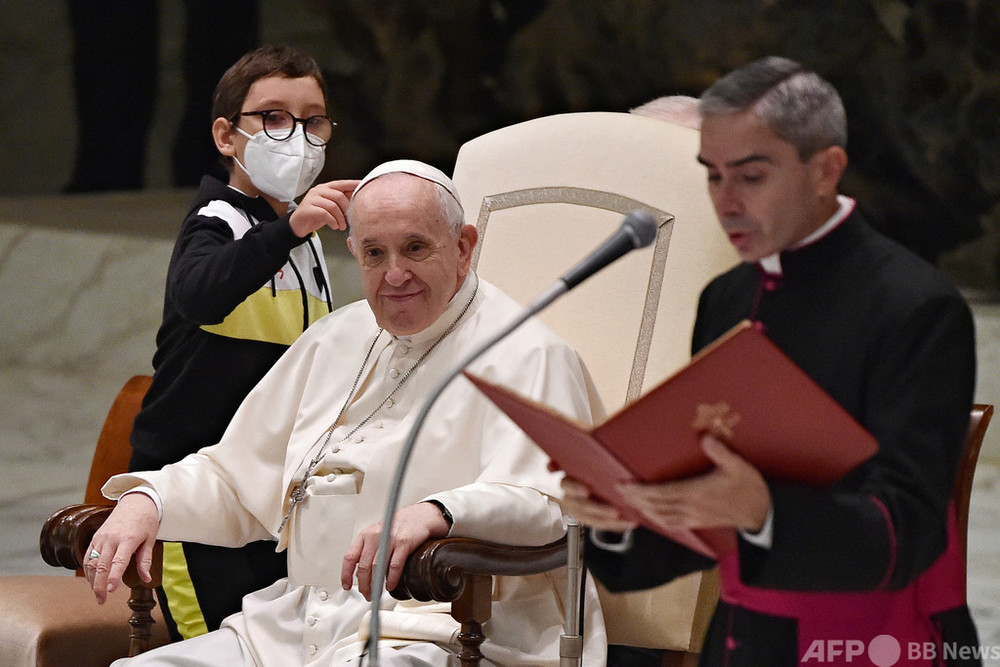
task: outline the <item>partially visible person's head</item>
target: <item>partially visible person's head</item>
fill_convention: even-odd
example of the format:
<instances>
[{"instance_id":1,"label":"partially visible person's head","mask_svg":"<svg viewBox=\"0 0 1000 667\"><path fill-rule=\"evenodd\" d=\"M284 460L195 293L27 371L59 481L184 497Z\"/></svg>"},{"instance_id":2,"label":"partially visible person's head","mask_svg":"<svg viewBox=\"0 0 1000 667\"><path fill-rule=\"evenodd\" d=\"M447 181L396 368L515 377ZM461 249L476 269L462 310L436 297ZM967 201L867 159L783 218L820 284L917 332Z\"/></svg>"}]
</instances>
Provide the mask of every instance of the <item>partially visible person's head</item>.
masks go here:
<instances>
[{"instance_id":1,"label":"partially visible person's head","mask_svg":"<svg viewBox=\"0 0 1000 667\"><path fill-rule=\"evenodd\" d=\"M241 112L257 110L245 107L259 81L273 77L293 80L306 79L298 83L308 97L306 103L316 114L325 115L327 107L327 88L321 69L313 58L292 47L267 45L247 53L224 73L216 87L213 99L212 119L226 119L234 127L241 123ZM261 102L269 102L264 105L272 109L285 109L300 117L296 110L284 108L290 104L288 99L268 99L272 95L265 95ZM232 156L223 155L223 161L227 169L232 169L234 164ZM283 98L293 93L282 93Z\"/></svg>"},{"instance_id":2,"label":"partially visible person's head","mask_svg":"<svg viewBox=\"0 0 1000 667\"><path fill-rule=\"evenodd\" d=\"M653 99L630 110L634 114L659 119L696 130L700 128L701 118L698 108L700 99L685 95L668 95Z\"/></svg>"},{"instance_id":3,"label":"partially visible person's head","mask_svg":"<svg viewBox=\"0 0 1000 667\"><path fill-rule=\"evenodd\" d=\"M707 169L709 193L724 231L743 260L752 261L791 248L821 226L837 209L837 185L846 166L846 124L839 96L830 84L793 62L779 58L766 58L747 65L723 77L703 94L700 104L702 119L699 160Z\"/></svg>"},{"instance_id":4,"label":"partially visible person's head","mask_svg":"<svg viewBox=\"0 0 1000 667\"><path fill-rule=\"evenodd\" d=\"M349 226L348 247L359 263L362 274L362 288L380 326L393 335L411 335L424 330L440 317L470 270L472 252L478 239L475 227L464 224L464 214L451 180L437 168L412 160L397 160L378 166L362 180L352 196L347 215Z\"/></svg>"}]
</instances>

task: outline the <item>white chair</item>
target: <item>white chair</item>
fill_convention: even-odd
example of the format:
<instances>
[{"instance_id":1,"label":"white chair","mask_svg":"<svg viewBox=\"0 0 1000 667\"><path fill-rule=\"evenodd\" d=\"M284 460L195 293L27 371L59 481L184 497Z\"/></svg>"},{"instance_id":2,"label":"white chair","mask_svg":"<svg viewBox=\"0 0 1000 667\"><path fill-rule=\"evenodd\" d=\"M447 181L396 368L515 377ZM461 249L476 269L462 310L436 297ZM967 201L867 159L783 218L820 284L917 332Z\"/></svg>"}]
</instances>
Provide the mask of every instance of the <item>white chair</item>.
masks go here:
<instances>
[{"instance_id":1,"label":"white chair","mask_svg":"<svg viewBox=\"0 0 1000 667\"><path fill-rule=\"evenodd\" d=\"M704 170L696 163L699 132L661 120L629 114L600 112L555 115L532 120L486 134L461 146L453 176L470 223L477 226L481 238L474 259L478 274L526 304L617 229L625 213L639 207L652 211L660 226L654 245L628 255L568 293L539 316L582 354L610 414L662 380L687 362L698 294L709 279L739 261L718 226L708 195ZM677 662L695 659L717 596L716 575L695 573L652 591L617 595L601 591L610 643L676 651ZM488 573L470 566L469 573L488 580L488 574L518 574L510 564ZM488 603L465 601L464 608L488 614ZM425 562L420 569L425 579L435 566ZM543 556L560 565L559 556ZM482 635L470 624L469 635Z\"/></svg>"}]
</instances>

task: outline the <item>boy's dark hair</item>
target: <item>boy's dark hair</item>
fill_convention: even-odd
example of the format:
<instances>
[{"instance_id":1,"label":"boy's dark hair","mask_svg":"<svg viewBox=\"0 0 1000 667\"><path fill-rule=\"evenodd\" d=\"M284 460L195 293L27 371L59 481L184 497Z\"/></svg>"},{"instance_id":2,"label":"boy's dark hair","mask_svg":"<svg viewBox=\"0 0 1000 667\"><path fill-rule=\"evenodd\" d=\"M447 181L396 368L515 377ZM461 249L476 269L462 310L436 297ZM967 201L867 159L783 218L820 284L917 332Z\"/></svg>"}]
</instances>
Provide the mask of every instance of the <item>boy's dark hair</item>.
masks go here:
<instances>
[{"instance_id":1,"label":"boy's dark hair","mask_svg":"<svg viewBox=\"0 0 1000 667\"><path fill-rule=\"evenodd\" d=\"M312 77L317 81L323 94L324 102L328 107L328 91L321 69L313 58L293 47L285 46L264 45L246 54L226 71L217 84L213 98L212 119L225 118L234 124L238 121L242 106L253 83L260 79L277 75L293 78ZM232 158L222 157L227 169L232 168Z\"/></svg>"}]
</instances>

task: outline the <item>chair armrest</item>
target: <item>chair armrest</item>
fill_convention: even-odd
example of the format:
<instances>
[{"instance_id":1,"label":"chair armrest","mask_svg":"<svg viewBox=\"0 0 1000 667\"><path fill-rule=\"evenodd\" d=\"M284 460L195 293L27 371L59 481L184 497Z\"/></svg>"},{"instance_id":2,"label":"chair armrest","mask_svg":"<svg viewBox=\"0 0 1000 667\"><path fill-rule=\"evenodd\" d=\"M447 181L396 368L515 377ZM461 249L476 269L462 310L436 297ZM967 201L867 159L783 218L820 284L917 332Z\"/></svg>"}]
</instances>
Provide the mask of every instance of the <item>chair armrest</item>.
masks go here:
<instances>
[{"instance_id":1,"label":"chair armrest","mask_svg":"<svg viewBox=\"0 0 1000 667\"><path fill-rule=\"evenodd\" d=\"M45 562L52 566L75 570L81 575L86 551L94 534L115 508L105 505L77 504L65 507L52 514L43 526L40 537L40 551ZM132 657L146 651L154 645L152 630L154 622L151 612L155 605L153 589L161 585L162 577L162 542L156 541L150 570L151 582L145 582L138 575L133 557L122 577L122 582L132 590L128 603L131 612L128 656Z\"/></svg>"},{"instance_id":2,"label":"chair armrest","mask_svg":"<svg viewBox=\"0 0 1000 667\"><path fill-rule=\"evenodd\" d=\"M42 527L39 543L40 551L44 561L54 567L61 567L82 572L86 551L94 534L112 512L113 506L86 504L75 504L60 509L51 515ZM162 544L158 541L154 549L153 562L151 568L152 581L147 583L141 580L136 571L134 559L129 565L123 576L123 582L131 588L155 588L160 585L162 577Z\"/></svg>"},{"instance_id":3,"label":"chair armrest","mask_svg":"<svg viewBox=\"0 0 1000 667\"><path fill-rule=\"evenodd\" d=\"M60 509L51 515L42 528L40 536L40 549L43 560L52 567L62 567L72 570L81 570L84 562L84 553L94 534L110 514L114 507L83 504L75 504Z\"/></svg>"},{"instance_id":4,"label":"chair armrest","mask_svg":"<svg viewBox=\"0 0 1000 667\"><path fill-rule=\"evenodd\" d=\"M443 538L426 541L412 553L405 564L399 585L390 594L399 601L411 598L421 601L453 602L461 596L471 578L485 576L520 576L541 573L566 565L567 554L565 538L541 547L526 547L505 545L466 538Z\"/></svg>"}]
</instances>

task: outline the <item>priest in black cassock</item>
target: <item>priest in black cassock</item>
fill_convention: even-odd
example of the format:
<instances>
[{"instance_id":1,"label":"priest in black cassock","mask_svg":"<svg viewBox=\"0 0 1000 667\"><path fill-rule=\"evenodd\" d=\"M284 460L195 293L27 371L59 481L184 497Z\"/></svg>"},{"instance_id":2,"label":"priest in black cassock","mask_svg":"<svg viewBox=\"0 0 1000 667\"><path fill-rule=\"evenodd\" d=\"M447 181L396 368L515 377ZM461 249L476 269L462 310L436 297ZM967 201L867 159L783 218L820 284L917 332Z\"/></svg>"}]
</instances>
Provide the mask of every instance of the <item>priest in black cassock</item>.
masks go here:
<instances>
[{"instance_id":1,"label":"priest in black cassock","mask_svg":"<svg viewBox=\"0 0 1000 667\"><path fill-rule=\"evenodd\" d=\"M656 525L672 528L734 527L738 536L736 548L714 560L690 551L651 530L631 525L574 479L564 481L564 509L591 527L586 558L589 569L612 590L648 589L694 569L720 566L721 595L701 656L702 665L891 664L940 664L942 659L970 653L979 643L965 601L964 558L954 528L949 500L973 400L975 363L973 319L959 292L934 267L869 227L853 200L838 193L838 182L847 164L845 115L839 95L829 83L796 63L772 56L749 64L720 79L701 96L702 136L698 159L707 169L709 191L723 230L744 261L711 282L702 293L691 347L696 353L742 320L748 318L876 438L879 451L869 460L826 489L768 479L714 436L703 435L703 448L715 467L704 475L667 483L626 485L621 492ZM781 420L784 406L774 405L774 419Z\"/></svg>"}]
</instances>

